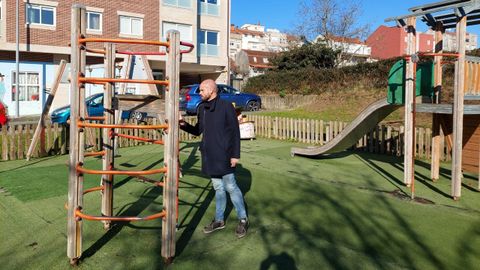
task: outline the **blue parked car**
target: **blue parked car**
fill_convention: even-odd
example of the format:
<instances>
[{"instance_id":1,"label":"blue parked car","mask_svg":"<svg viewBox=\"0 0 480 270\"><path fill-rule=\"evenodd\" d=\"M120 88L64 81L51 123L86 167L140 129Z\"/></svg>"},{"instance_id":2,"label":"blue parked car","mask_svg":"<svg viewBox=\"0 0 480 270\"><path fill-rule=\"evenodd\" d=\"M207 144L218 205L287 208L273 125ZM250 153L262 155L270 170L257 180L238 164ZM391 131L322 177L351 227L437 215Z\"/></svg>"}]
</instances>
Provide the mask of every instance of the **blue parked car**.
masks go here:
<instances>
[{"instance_id":1,"label":"blue parked car","mask_svg":"<svg viewBox=\"0 0 480 270\"><path fill-rule=\"evenodd\" d=\"M240 108L245 111L255 111L260 110L261 106L261 99L258 95L249 93L243 93L236 89L227 85L218 84L218 91L220 98L228 101L233 103L236 108ZM202 100L199 94L199 84L184 86L180 91L180 110L186 111L185 112L190 115L194 115L197 114L198 107Z\"/></svg>"},{"instance_id":2,"label":"blue parked car","mask_svg":"<svg viewBox=\"0 0 480 270\"><path fill-rule=\"evenodd\" d=\"M90 96L85 99L85 102L89 117L90 116L104 116L103 96L104 97L103 93L99 93ZM51 114L51 119L52 123L66 124L70 117L70 105L55 109ZM132 118L141 121L146 117L146 113L139 112L135 111L122 111L122 119L127 119Z\"/></svg>"}]
</instances>

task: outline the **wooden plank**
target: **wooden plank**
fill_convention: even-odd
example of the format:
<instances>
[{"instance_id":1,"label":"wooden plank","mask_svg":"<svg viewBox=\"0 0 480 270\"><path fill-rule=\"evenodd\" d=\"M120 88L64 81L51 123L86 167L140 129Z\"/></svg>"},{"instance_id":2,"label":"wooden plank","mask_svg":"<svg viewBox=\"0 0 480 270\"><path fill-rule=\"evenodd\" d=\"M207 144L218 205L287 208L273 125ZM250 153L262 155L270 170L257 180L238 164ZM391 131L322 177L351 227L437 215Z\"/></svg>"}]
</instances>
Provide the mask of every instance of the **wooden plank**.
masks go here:
<instances>
[{"instance_id":1,"label":"wooden plank","mask_svg":"<svg viewBox=\"0 0 480 270\"><path fill-rule=\"evenodd\" d=\"M325 136L324 121L322 120L320 120L320 128L319 126L320 132L319 134L320 138L320 144L323 145L324 145L325 141L323 140L325 139L324 136Z\"/></svg>"},{"instance_id":2,"label":"wooden plank","mask_svg":"<svg viewBox=\"0 0 480 270\"><path fill-rule=\"evenodd\" d=\"M43 131L44 133L45 123L45 117L48 115L50 108L60 84L61 79L65 70L66 65L66 61L62 59L56 72L55 79L50 92L44 106L33 137L28 150L26 157L27 161L29 161L32 154L37 144L37 142L40 138Z\"/></svg>"},{"instance_id":3,"label":"wooden plank","mask_svg":"<svg viewBox=\"0 0 480 270\"><path fill-rule=\"evenodd\" d=\"M113 216L113 185L114 179L113 175L102 174L101 181L103 187L101 211L102 215L107 216ZM112 129L102 128L102 147L105 154L102 158L102 169L106 171L114 169L114 140L113 136L110 136L110 132L115 131ZM104 110L105 124L115 124L115 113L112 104L112 100L114 95L115 87L114 83L106 83L104 86L104 100L103 98ZM103 46L106 53L104 60L105 78L115 78L115 45L111 43L107 43ZM111 221L103 221L104 229L111 229Z\"/></svg>"},{"instance_id":4,"label":"wooden plank","mask_svg":"<svg viewBox=\"0 0 480 270\"><path fill-rule=\"evenodd\" d=\"M15 150L16 148L16 143L15 136L16 138L16 133L15 128L16 130L17 126L10 126L9 131L9 159L12 160L16 160L17 158Z\"/></svg>"},{"instance_id":5,"label":"wooden plank","mask_svg":"<svg viewBox=\"0 0 480 270\"><path fill-rule=\"evenodd\" d=\"M86 31L86 10L84 6L76 4L72 7L71 20L71 72L70 76L71 80L70 95L71 112L70 125L70 137L69 174L68 197L67 232L67 254L72 264L77 263L82 253L82 221L75 218L75 212L78 208L83 206L83 176L78 175L76 169L77 164L83 162L84 138L77 127L78 121L78 117L85 116L84 95L84 86L78 83L78 74L85 74L85 68L86 56L85 51L80 49L78 42L79 37L85 35Z\"/></svg>"},{"instance_id":6,"label":"wooden plank","mask_svg":"<svg viewBox=\"0 0 480 270\"><path fill-rule=\"evenodd\" d=\"M142 56L142 62L144 66L144 70L147 77L147 80L154 80L154 79L151 67L150 68L149 62L147 58L147 56ZM148 87L150 95L162 95L162 93L159 93L158 89L157 89L156 85L152 84L148 84Z\"/></svg>"},{"instance_id":7,"label":"wooden plank","mask_svg":"<svg viewBox=\"0 0 480 270\"><path fill-rule=\"evenodd\" d=\"M179 162L179 145L178 140L179 128L178 124L179 118L179 88L180 56L180 33L177 31L168 31L168 39L170 42L169 52L167 56L167 76L169 79L168 93L166 93L166 118L170 124L168 133L166 134L164 159L167 170L163 196L164 200L163 204L166 211L166 216L162 221L162 257L169 261L175 256L176 230L176 224L178 212L177 205L178 200Z\"/></svg>"},{"instance_id":8,"label":"wooden plank","mask_svg":"<svg viewBox=\"0 0 480 270\"><path fill-rule=\"evenodd\" d=\"M23 125L18 125L18 128L16 134L16 138L17 150L16 148L17 155L17 159L23 159L24 149L23 135Z\"/></svg>"},{"instance_id":9,"label":"wooden plank","mask_svg":"<svg viewBox=\"0 0 480 270\"><path fill-rule=\"evenodd\" d=\"M419 158L425 158L424 140L425 133L425 129L423 128L419 128L418 131L419 131L418 136L418 141L417 146L418 144L418 152Z\"/></svg>"},{"instance_id":10,"label":"wooden plank","mask_svg":"<svg viewBox=\"0 0 480 270\"><path fill-rule=\"evenodd\" d=\"M463 118L464 104L464 89L465 81L463 80L465 72L465 48L466 26L466 21L467 17L465 15L457 21L457 44L459 57L456 63L455 73L454 94L453 125L452 171L452 185L451 194L454 199L459 199L461 195L462 171L461 173L462 155Z\"/></svg>"},{"instance_id":11,"label":"wooden plank","mask_svg":"<svg viewBox=\"0 0 480 270\"><path fill-rule=\"evenodd\" d=\"M128 55L127 58L125 58L123 66L124 66L124 72L123 79L131 79L131 75L132 63L132 55ZM123 110L115 109L115 124L120 124L121 122L121 115L123 114ZM122 83L119 90L118 94L120 95L124 95L126 90L126 87L127 83ZM117 138L114 142L114 151L116 151L118 147L119 139L121 138ZM115 128L115 133L117 133L121 132L119 128ZM114 103L114 101L111 102Z\"/></svg>"},{"instance_id":12,"label":"wooden plank","mask_svg":"<svg viewBox=\"0 0 480 270\"><path fill-rule=\"evenodd\" d=\"M7 129L12 127L7 126L3 126L1 130L2 146L2 160L6 161L9 160L9 156L8 149L9 149L8 144L8 136Z\"/></svg>"},{"instance_id":13,"label":"wooden plank","mask_svg":"<svg viewBox=\"0 0 480 270\"><path fill-rule=\"evenodd\" d=\"M405 96L405 113L404 117L405 121L404 146L404 184L410 185L414 179L414 160L415 150L414 152L415 144L414 146L415 131L414 127L415 97L414 81L415 75L414 64L411 58L408 58L406 62ZM409 17L407 20L407 55L413 55L416 51L416 17Z\"/></svg>"}]
</instances>

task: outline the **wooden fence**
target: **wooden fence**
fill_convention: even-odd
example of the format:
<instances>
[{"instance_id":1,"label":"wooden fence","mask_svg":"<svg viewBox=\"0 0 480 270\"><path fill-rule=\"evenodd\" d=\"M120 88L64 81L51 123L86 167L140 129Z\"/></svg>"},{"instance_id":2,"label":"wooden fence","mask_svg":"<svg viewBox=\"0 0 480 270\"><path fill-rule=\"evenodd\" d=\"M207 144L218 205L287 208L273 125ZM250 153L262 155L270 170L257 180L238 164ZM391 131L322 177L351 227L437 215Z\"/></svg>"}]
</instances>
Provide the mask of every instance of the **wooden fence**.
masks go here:
<instances>
[{"instance_id":1,"label":"wooden fence","mask_svg":"<svg viewBox=\"0 0 480 270\"><path fill-rule=\"evenodd\" d=\"M346 122L288 118L264 116L249 114L247 120L254 121L256 137L283 140L296 141L309 144L322 145L328 142L341 132L347 126ZM381 124L362 138L353 148L360 151L399 156L403 155L403 125L385 125ZM25 158L37 122L26 122L22 123L15 123L7 127L3 127L0 133L0 146L1 160L16 160ZM57 124L49 124L45 132L44 148L38 145L32 157L62 154L66 154L68 150L68 133L66 128ZM431 154L431 129L416 127L416 139L417 145L416 150L417 158L429 159ZM121 131L125 134L154 139L160 139L162 135L159 130L140 130L126 129ZM88 135L85 143L99 150L102 141L101 134L98 129L87 129L84 134ZM121 137L118 143L119 147L126 147L142 145L147 143ZM442 136L441 144L441 161L447 161L451 159L444 136ZM180 132L180 141L188 141L197 138L185 132ZM196 121L195 116L184 119L192 124ZM149 124L157 124L157 119L151 119ZM136 124L133 120L127 123Z\"/></svg>"},{"instance_id":2,"label":"wooden fence","mask_svg":"<svg viewBox=\"0 0 480 270\"><path fill-rule=\"evenodd\" d=\"M328 142L336 136L346 127L348 123L337 121L328 121L308 119L298 119L278 117L262 116L251 114L247 119L255 122L255 132L257 137L273 139L296 141L309 144L322 145ZM399 156L403 155L404 148L403 139L404 127L400 125L390 124L380 124L370 132L363 136L351 149L375 153ZM432 132L430 128L416 127L416 157L422 159L431 159L431 142ZM441 161L447 161L451 160L451 153L448 151L445 136L441 135Z\"/></svg>"},{"instance_id":3,"label":"wooden fence","mask_svg":"<svg viewBox=\"0 0 480 270\"><path fill-rule=\"evenodd\" d=\"M36 127L39 121L32 121L30 122L11 122L9 126L1 127L0 134L0 150L1 156L0 160L17 160L25 158ZM62 125L52 124L47 121L44 139L39 141L31 157L40 157L64 154L68 153L68 128ZM87 147L100 151L102 135L99 129L93 129L87 128L85 134ZM123 134L137 136L152 139L161 139L162 135L162 131L158 130L149 130L125 129L120 131ZM127 147L147 144L147 143L125 138L119 138L118 147ZM184 141L192 140L196 137L181 131L179 139ZM134 120L124 121L125 124L139 124ZM156 124L158 119L150 119L148 124ZM193 123L196 118L188 118L186 121Z\"/></svg>"}]
</instances>

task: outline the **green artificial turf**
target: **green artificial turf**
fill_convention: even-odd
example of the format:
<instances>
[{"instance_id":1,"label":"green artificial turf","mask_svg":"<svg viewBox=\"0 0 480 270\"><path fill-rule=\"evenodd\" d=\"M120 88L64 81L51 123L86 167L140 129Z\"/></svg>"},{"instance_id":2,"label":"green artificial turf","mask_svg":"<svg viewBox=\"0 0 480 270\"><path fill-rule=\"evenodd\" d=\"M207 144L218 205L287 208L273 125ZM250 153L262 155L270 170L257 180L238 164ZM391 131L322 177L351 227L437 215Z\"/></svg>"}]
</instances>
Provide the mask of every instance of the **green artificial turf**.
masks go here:
<instances>
[{"instance_id":1,"label":"green artificial turf","mask_svg":"<svg viewBox=\"0 0 480 270\"><path fill-rule=\"evenodd\" d=\"M180 148L184 175L180 183L180 213L177 236L177 254L172 268L177 269L474 269L480 265L480 193L475 190L477 183L474 177L465 177L461 200L456 202L450 199L449 164L442 164L441 179L436 183L429 182L429 165L421 161L416 162L416 201L409 200L410 190L402 185L403 171L401 158L355 152L343 152L323 159L290 158L290 147L296 144L268 140L242 141L241 164L237 171L237 179L246 199L251 226L247 237L240 239L235 238L236 214L230 205L227 210L227 228L207 236L201 230L214 217L214 192L210 183L200 172L200 156L197 143L183 143ZM24 161L0 162L0 255L1 269L70 269L66 253L66 213L63 207L67 197L67 155L34 160L28 163ZM78 269L165 269L160 255L161 245L161 220L117 225L107 232L102 229L101 222L83 221L83 257ZM115 177L114 212L119 215L148 215L162 210L162 189L125 177ZM122 149L115 161L117 167L124 169L160 167L163 155L160 146L141 146ZM86 213L98 215L100 206L100 194L90 193L83 198ZM97 186L100 177L89 176L85 179L84 188ZM90 157L85 164L89 168L100 168L100 161Z\"/></svg>"}]
</instances>

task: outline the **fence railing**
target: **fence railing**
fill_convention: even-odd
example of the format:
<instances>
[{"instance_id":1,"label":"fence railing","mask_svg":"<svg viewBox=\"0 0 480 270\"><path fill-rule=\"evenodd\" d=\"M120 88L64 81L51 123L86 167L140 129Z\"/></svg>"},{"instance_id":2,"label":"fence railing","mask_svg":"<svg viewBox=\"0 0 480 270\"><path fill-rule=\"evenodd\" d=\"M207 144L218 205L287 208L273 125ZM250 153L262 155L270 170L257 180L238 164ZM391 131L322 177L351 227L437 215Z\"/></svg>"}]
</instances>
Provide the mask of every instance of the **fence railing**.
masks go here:
<instances>
[{"instance_id":1,"label":"fence railing","mask_svg":"<svg viewBox=\"0 0 480 270\"><path fill-rule=\"evenodd\" d=\"M294 141L310 144L322 145L331 140L343 130L348 123L337 121L328 121L308 119L299 119L265 116L250 114L246 119L254 122L256 136L264 138ZM399 156L403 155L403 126L396 124L380 124L370 132L364 135L353 148L360 151ZM36 122L26 122L22 123L15 123L0 130L0 146L1 160L11 160L24 159L36 127ZM48 124L45 133L45 139L40 141L31 157L37 157L51 155L64 154L68 153L68 128L54 124ZM429 159L431 155L431 128L416 127L416 157L423 159ZM87 129L85 133L87 145L97 150L101 148L102 134L98 129ZM120 133L154 139L160 139L162 135L160 130L145 130L123 129ZM445 137L441 134L441 161L448 161L452 159L447 147ZM119 138L118 147L127 147L148 144L140 141L124 138ZM190 141L197 138L185 132L180 132L180 141ZM196 122L196 117L186 117L186 121L192 124ZM157 124L157 119L150 119L148 124ZM134 120L124 122L134 124Z\"/></svg>"},{"instance_id":2,"label":"fence railing","mask_svg":"<svg viewBox=\"0 0 480 270\"><path fill-rule=\"evenodd\" d=\"M12 122L7 126L1 127L0 134L0 160L17 160L26 158L27 152L37 125L37 121L29 122ZM46 127L44 135L38 142L31 157L39 157L63 154L68 153L68 127L61 125L51 123L47 121ZM101 150L102 134L99 129L86 128L84 134L87 147L93 150ZM119 133L158 140L162 138L162 130L157 130L122 129ZM118 144L119 147L127 147L148 144L148 143L136 140L119 137ZM180 132L180 141L194 140L194 136L184 132ZM140 124L134 120L124 121L125 124ZM157 119L149 119L148 124L157 124ZM191 118L184 119L192 124L195 120L195 118Z\"/></svg>"},{"instance_id":3,"label":"fence railing","mask_svg":"<svg viewBox=\"0 0 480 270\"><path fill-rule=\"evenodd\" d=\"M331 140L341 132L346 127L348 123L339 121L328 121L308 119L299 119L254 115L248 115L248 121L254 121L255 125L255 132L257 137L284 140L296 141L309 144L323 145ZM373 130L364 135L352 148L353 149L367 152L399 156L403 155L404 147L404 127L399 124L381 124L376 126ZM431 144L432 132L430 128L416 127L416 157L422 159L431 159ZM442 133L441 138L441 161L447 161L451 160L451 153L448 151L445 137Z\"/></svg>"}]
</instances>

